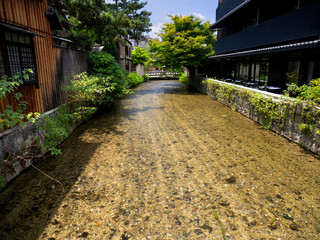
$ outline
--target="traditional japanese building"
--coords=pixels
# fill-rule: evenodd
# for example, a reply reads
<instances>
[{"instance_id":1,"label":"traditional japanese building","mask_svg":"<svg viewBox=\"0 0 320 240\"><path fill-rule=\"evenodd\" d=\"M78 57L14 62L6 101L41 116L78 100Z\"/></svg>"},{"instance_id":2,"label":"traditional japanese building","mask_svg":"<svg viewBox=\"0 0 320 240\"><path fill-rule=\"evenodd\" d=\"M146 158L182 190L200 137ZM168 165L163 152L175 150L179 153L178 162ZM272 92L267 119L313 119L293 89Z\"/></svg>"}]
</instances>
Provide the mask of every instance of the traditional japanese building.
<instances>
[{"instance_id":1,"label":"traditional japanese building","mask_svg":"<svg viewBox=\"0 0 320 240\"><path fill-rule=\"evenodd\" d=\"M4 75L11 77L24 70L31 69L34 71L19 89L23 96L23 100L28 102L28 111L44 113L57 107L66 102L66 93L61 90L62 87L69 84L70 76L81 72L87 71L87 52L80 51L76 48L71 48L72 41L52 36L52 31L62 29L62 27L58 20L57 14L48 4L49 0L2 0L0 3L0 78ZM15 105L16 100L9 95L0 101L0 112L4 111L7 105Z\"/></svg>"},{"instance_id":2,"label":"traditional japanese building","mask_svg":"<svg viewBox=\"0 0 320 240\"><path fill-rule=\"evenodd\" d=\"M124 39L125 43L124 44L120 43L118 43L119 51L119 64L121 65L122 69L127 71L130 72L132 71L132 51L133 47L131 42L127 39Z\"/></svg>"},{"instance_id":3,"label":"traditional japanese building","mask_svg":"<svg viewBox=\"0 0 320 240\"><path fill-rule=\"evenodd\" d=\"M264 85L271 86L280 91L285 89L289 82L295 82L299 84L307 84L311 79L320 78L320 0L220 0L216 12L216 22L210 27L217 30L217 41L215 47L215 56L210 57L212 64L215 77L220 78L229 79L248 86L258 87L263 88Z\"/></svg>"}]
</instances>

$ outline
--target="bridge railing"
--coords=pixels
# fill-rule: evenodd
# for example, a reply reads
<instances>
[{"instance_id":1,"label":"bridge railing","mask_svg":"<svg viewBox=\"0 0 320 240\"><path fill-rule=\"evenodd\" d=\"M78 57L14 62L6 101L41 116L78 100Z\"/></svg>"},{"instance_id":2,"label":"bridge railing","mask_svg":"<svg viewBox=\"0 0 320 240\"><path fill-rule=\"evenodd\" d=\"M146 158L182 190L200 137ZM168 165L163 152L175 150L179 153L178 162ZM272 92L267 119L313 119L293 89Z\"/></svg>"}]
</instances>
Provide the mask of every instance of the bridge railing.
<instances>
[{"instance_id":1,"label":"bridge railing","mask_svg":"<svg viewBox=\"0 0 320 240\"><path fill-rule=\"evenodd\" d=\"M169 71L164 71L157 70L153 71L147 71L144 73L150 77L169 77L174 78L178 76L179 74L180 73Z\"/></svg>"}]
</instances>

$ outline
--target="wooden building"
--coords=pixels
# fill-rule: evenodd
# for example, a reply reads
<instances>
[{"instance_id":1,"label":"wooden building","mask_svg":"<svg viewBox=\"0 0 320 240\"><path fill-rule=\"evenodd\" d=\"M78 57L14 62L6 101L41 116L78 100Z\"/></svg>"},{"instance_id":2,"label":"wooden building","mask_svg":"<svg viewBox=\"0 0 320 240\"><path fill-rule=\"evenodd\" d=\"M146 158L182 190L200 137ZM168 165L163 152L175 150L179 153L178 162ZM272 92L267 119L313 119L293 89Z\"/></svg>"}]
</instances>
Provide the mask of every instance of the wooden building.
<instances>
[{"instance_id":1,"label":"wooden building","mask_svg":"<svg viewBox=\"0 0 320 240\"><path fill-rule=\"evenodd\" d=\"M88 53L64 47L58 44L63 40L68 45L68 40L52 38L52 28L60 25L52 22L52 17L48 16L50 9L48 5L48 0L0 0L0 75L14 76L18 72L20 72L25 69L33 69L34 73L30 77L19 90L23 95L25 100L30 103L28 111L34 111L43 113L57 107L65 102L66 96L61 90L64 85L68 84L67 76L85 71L87 71L87 54ZM10 99L6 99L0 103L0 110L3 110L7 104L13 104Z\"/></svg>"},{"instance_id":2,"label":"wooden building","mask_svg":"<svg viewBox=\"0 0 320 240\"><path fill-rule=\"evenodd\" d=\"M125 72L132 72L133 68L132 59L132 52L133 48L132 44L129 40L125 38L123 41L124 41L124 43L118 42L116 42L116 45L118 50L116 54L114 56L115 60L118 62L121 67ZM100 44L98 45L96 45L92 46L91 51L92 53L106 51L104 46Z\"/></svg>"},{"instance_id":3,"label":"wooden building","mask_svg":"<svg viewBox=\"0 0 320 240\"><path fill-rule=\"evenodd\" d=\"M124 39L125 43L124 44L120 43L119 44L119 53L120 57L119 60L119 64L120 64L122 69L126 71L131 72L132 70L132 48L133 50L132 44L128 39Z\"/></svg>"}]
</instances>

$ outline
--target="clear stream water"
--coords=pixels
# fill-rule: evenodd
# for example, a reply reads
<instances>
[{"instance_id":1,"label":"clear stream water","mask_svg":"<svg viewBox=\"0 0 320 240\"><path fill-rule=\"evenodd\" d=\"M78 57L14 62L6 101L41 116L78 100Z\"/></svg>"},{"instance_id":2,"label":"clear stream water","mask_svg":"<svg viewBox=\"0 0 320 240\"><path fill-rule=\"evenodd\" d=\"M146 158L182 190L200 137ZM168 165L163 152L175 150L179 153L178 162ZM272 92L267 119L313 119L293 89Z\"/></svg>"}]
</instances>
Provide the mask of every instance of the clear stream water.
<instances>
[{"instance_id":1,"label":"clear stream water","mask_svg":"<svg viewBox=\"0 0 320 240\"><path fill-rule=\"evenodd\" d=\"M0 195L0 239L186 239L309 239L320 239L320 195L319 191L320 171L318 157L272 132L264 129L259 125L204 95L187 91L178 81L152 81L137 87L135 95L129 96L116 105L115 109L108 110L78 128L72 136L61 145L64 154L56 157L47 157L36 166L61 181L65 189L64 193L60 186L33 169L29 169L10 184Z\"/></svg>"}]
</instances>

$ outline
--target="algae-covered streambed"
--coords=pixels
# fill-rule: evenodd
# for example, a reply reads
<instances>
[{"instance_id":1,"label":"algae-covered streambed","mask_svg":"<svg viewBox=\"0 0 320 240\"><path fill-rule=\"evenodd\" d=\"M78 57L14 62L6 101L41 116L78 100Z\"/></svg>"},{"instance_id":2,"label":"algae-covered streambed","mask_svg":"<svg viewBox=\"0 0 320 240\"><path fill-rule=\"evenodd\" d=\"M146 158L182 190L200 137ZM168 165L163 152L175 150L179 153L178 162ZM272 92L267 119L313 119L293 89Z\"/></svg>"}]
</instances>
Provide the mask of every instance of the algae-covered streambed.
<instances>
[{"instance_id":1,"label":"algae-covered streambed","mask_svg":"<svg viewBox=\"0 0 320 240\"><path fill-rule=\"evenodd\" d=\"M121 101L114 110L105 113L79 127L71 137L62 144L63 155L46 158L36 166L61 181L66 189L63 193L60 186L33 169L28 170L12 182L0 195L0 239L134 239L233 239L237 240L258 239L320 239L320 161L318 157L272 132L262 129L259 125L204 95L189 92L176 81L153 81L140 85L135 94Z\"/></svg>"}]
</instances>

